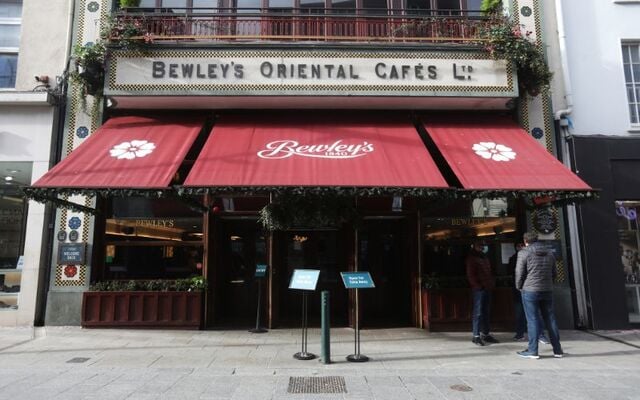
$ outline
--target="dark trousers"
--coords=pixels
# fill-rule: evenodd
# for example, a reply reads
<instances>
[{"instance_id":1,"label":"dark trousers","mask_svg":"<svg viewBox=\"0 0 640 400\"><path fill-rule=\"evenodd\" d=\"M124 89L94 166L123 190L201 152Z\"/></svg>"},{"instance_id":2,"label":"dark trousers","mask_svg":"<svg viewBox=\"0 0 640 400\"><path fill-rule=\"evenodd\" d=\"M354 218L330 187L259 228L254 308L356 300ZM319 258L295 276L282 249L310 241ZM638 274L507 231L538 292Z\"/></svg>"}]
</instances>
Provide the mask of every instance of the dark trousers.
<instances>
[{"instance_id":1,"label":"dark trousers","mask_svg":"<svg viewBox=\"0 0 640 400\"><path fill-rule=\"evenodd\" d=\"M490 291L483 289L473 289L473 311L472 322L473 336L488 335L490 331L490 327L489 323L490 319L490 313L491 295Z\"/></svg>"},{"instance_id":2,"label":"dark trousers","mask_svg":"<svg viewBox=\"0 0 640 400\"><path fill-rule=\"evenodd\" d=\"M559 332L553 308L553 300L551 291L535 292L537 291L522 291L523 306L526 314L529 339L528 346L528 351L538 355L538 338L541 333L540 324L540 317L544 321L549 333L549 338L555 354L563 354L560 342Z\"/></svg>"},{"instance_id":3,"label":"dark trousers","mask_svg":"<svg viewBox=\"0 0 640 400\"><path fill-rule=\"evenodd\" d=\"M513 301L515 317L515 324L516 322L515 331L515 337L523 337L526 331L527 327L527 322L522 301L522 297L520 291L514 288L513 291Z\"/></svg>"}]
</instances>

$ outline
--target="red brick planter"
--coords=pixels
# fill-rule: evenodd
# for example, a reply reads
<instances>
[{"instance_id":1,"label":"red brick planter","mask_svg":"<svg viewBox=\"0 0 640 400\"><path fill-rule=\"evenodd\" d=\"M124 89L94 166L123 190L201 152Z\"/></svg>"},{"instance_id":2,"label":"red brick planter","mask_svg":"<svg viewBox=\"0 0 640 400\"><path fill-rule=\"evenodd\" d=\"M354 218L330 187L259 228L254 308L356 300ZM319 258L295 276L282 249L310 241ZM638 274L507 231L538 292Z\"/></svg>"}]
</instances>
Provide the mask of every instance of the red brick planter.
<instances>
[{"instance_id":1,"label":"red brick planter","mask_svg":"<svg viewBox=\"0 0 640 400\"><path fill-rule=\"evenodd\" d=\"M83 292L82 319L81 323L83 327L169 328L200 329L202 321L202 292L166 292L144 291L120 292L101 292Z\"/></svg>"},{"instance_id":2,"label":"red brick planter","mask_svg":"<svg viewBox=\"0 0 640 400\"><path fill-rule=\"evenodd\" d=\"M445 288L434 290L422 290L422 309L423 327L428 330L447 331L470 330L472 317L472 294L470 288ZM492 293L491 320L492 330L513 330L514 318L512 288L495 288Z\"/></svg>"}]
</instances>

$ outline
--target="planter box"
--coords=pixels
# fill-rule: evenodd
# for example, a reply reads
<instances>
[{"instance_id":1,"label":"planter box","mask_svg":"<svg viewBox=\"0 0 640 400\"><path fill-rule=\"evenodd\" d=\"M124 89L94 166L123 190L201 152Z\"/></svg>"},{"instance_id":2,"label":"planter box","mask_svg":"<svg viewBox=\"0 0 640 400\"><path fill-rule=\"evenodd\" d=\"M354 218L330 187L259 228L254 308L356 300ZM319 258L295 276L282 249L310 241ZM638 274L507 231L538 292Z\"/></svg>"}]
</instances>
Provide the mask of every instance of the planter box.
<instances>
[{"instance_id":1,"label":"planter box","mask_svg":"<svg viewBox=\"0 0 640 400\"><path fill-rule=\"evenodd\" d=\"M470 330L472 319L472 291L468 288L448 288L435 290L422 290L423 327L428 330ZM514 322L513 297L511 288L497 288L492 291L491 320L491 330L513 330Z\"/></svg>"},{"instance_id":2,"label":"planter box","mask_svg":"<svg viewBox=\"0 0 640 400\"><path fill-rule=\"evenodd\" d=\"M133 291L131 292L84 292L83 297L81 326L86 327L169 328L200 329L202 320L202 292L171 292Z\"/></svg>"}]
</instances>

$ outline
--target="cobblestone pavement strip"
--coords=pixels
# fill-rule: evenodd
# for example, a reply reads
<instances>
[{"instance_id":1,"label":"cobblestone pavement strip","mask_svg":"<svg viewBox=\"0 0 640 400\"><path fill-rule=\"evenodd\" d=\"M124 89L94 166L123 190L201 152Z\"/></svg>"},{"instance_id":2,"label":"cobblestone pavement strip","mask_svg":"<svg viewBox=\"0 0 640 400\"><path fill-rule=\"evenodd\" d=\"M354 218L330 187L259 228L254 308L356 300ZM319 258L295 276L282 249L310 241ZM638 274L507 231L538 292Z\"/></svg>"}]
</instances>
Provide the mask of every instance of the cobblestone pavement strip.
<instances>
[{"instance_id":1,"label":"cobblestone pavement strip","mask_svg":"<svg viewBox=\"0 0 640 400\"><path fill-rule=\"evenodd\" d=\"M221 399L236 400L289 399L354 400L387 399L392 400L415 399L536 399L640 399L637 382L640 375L640 352L637 331L610 331L604 332L562 331L562 342L568 357L554 359L550 346L540 346L540 360L520 359L514 352L523 349L523 343L510 342L510 333L495 334L501 343L480 348L471 344L468 333L433 333L411 328L372 330L362 330L361 352L372 359L365 363L350 363L345 360L346 355L353 353L353 330L345 328L331 329L332 364L324 365L317 360L299 361L291 356L300 350L300 331L295 329L272 330L265 334L257 335L242 331L187 331L85 330L74 327L48 327L44 328L0 328L0 399L22 400L37 399L128 399ZM289 377L332 376L344 377L347 393L288 393ZM320 354L320 333L318 329L309 329L309 352Z\"/></svg>"}]
</instances>

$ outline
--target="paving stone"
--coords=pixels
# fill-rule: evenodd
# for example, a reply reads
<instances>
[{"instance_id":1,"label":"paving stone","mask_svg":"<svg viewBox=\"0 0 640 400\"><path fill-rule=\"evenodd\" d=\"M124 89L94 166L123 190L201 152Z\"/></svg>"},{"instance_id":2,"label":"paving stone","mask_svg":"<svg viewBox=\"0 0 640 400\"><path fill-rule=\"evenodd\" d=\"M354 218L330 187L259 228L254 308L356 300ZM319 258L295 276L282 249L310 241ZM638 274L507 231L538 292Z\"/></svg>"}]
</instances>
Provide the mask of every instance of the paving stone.
<instances>
[{"instance_id":1,"label":"paving stone","mask_svg":"<svg viewBox=\"0 0 640 400\"><path fill-rule=\"evenodd\" d=\"M259 336L239 331L197 331L84 330L73 328L47 328L43 334L11 348L0 347L0 399L134 399L303 399L467 399L622 399L639 398L636 381L640 373L640 349L580 331L562 331L563 346L570 356L560 360L550 357L550 349L541 347L541 360L524 360L514 354L523 344L509 342L509 333L495 333L502 343L482 348L472 346L466 333L429 333L413 328L362 330L362 352L373 359L366 363L349 363L343 357L353 352L353 330L345 328L332 329L332 364L324 365L315 360L307 361L294 360L292 355L300 349L299 330L273 330ZM338 395L320 394L287 394L288 379L293 376L339 376L345 379L347 393ZM319 329L309 329L309 351L319 352ZM67 364L72 357L90 357L84 364ZM451 385L467 385L474 390L468 392L454 391Z\"/></svg>"}]
</instances>

